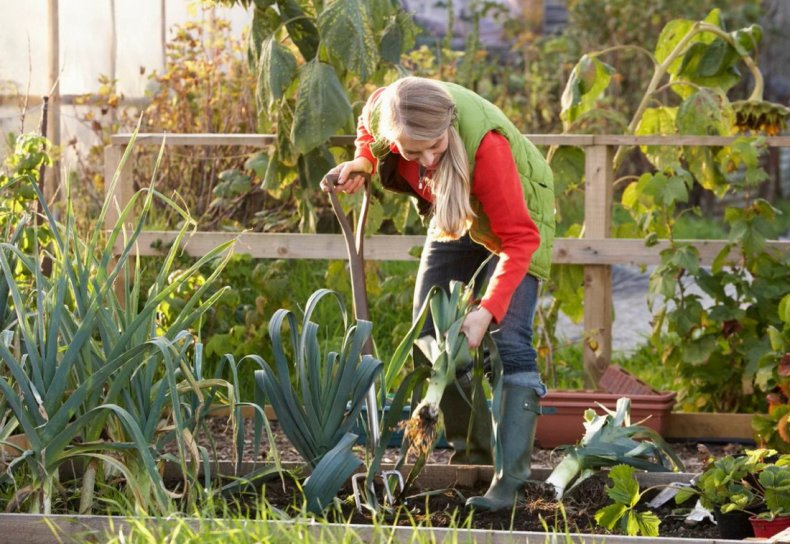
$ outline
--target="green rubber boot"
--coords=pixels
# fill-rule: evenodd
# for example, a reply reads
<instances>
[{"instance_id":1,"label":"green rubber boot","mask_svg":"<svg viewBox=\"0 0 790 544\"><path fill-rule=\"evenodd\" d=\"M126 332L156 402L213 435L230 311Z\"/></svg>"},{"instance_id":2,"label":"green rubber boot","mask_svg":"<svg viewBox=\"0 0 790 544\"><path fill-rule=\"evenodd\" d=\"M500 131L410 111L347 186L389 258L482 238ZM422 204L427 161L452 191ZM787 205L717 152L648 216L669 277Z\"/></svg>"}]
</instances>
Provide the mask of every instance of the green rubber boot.
<instances>
[{"instance_id":1,"label":"green rubber boot","mask_svg":"<svg viewBox=\"0 0 790 544\"><path fill-rule=\"evenodd\" d=\"M472 383L468 375L464 375L446 388L440 403L440 408L444 416L444 431L446 440L450 444L454 451L450 459L450 464L488 465L492 464L491 445L492 426L485 399L482 393L473 402L472 389Z\"/></svg>"},{"instance_id":2,"label":"green rubber boot","mask_svg":"<svg viewBox=\"0 0 790 544\"><path fill-rule=\"evenodd\" d=\"M466 503L467 507L480 511L494 511L512 508L516 500L523 495L523 487L531 474L531 456L533 448L537 418L540 412L539 397L533 388L505 384L502 389L501 410L501 421L496 422L498 437L497 446L501 448L501 468L497 467L491 484L484 496L469 498Z\"/></svg>"}]
</instances>

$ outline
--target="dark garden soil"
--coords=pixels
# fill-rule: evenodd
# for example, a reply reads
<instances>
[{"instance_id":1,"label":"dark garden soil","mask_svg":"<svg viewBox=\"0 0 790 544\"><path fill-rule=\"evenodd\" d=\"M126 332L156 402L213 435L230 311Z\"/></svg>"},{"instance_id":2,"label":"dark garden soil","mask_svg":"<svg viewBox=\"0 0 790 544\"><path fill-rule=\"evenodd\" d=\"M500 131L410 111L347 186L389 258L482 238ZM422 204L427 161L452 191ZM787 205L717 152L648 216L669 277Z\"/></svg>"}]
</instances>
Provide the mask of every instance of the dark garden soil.
<instances>
[{"instance_id":1,"label":"dark garden soil","mask_svg":"<svg viewBox=\"0 0 790 544\"><path fill-rule=\"evenodd\" d=\"M553 499L552 490L542 482L533 482L527 486L525 499L516 505L515 510L497 513L472 513L464 508L466 498L484 493L487 487L473 488L459 487L443 490L414 489L404 508L389 521L393 524L407 526L417 522L435 527L463 526L470 516L472 528L536 531L552 530L562 532L607 533L598 527L594 518L596 511L611 503L604 491L609 479L602 475L591 478L567 494L561 505ZM685 522L684 516L692 505L691 501L681 510L672 500L666 505L652 511L661 519L660 536L692 538L718 538L718 530L713 523L706 520L691 526ZM706 458L740 452L744 446L736 444L673 443L673 447L686 465L686 472L700 472ZM286 481L284 486L279 481L271 482L265 487L265 497L270 504L287 512L299 513L292 506L303 502L296 487ZM230 461L233 457L231 435L225 419L213 418L210 423L217 459ZM330 514L332 521L367 523L372 521L369 514L358 512L354 506L352 492L350 485L338 495L343 499L341 513ZM282 462L302 462L301 458L274 421L272 427L278 452ZM561 452L538 449L533 454L532 468L553 468L561 458ZM428 462L434 464L448 464L451 450L436 449ZM253 461L251 444L252 432L249 426L246 430L247 441L244 452L244 461ZM385 462L395 462L400 451L394 447L388 451ZM261 454L256 461L265 460L268 444L264 437ZM199 440L203 445L209 446L208 436L202 436Z\"/></svg>"},{"instance_id":2,"label":"dark garden soil","mask_svg":"<svg viewBox=\"0 0 790 544\"><path fill-rule=\"evenodd\" d=\"M670 444L685 464L685 472L693 473L701 471L706 459L713 457L717 458L725 455L739 453L745 447L740 444L722 443L679 442ZM232 440L232 433L225 418L209 418L210 430L218 460L235 460ZM281 462L304 462L299 453L294 449L276 421L270 423ZM558 464L562 457L562 451L536 448L532 457L532 468L552 468ZM253 433L248 420L245 430L244 461L264 461L268 451L268 440L264 434L258 458L253 457L254 450L252 445ZM436 448L429 458L429 464L448 464L453 450ZM384 458L384 463L395 463L400 452L398 448L389 448ZM211 441L206 434L201 434L198 442L211 449ZM364 446L358 446L361 454Z\"/></svg>"},{"instance_id":3,"label":"dark garden soil","mask_svg":"<svg viewBox=\"0 0 790 544\"><path fill-rule=\"evenodd\" d=\"M605 492L606 477L593 476L566 495L561 504L554 500L551 488L542 482L532 482L526 487L524 500L517 503L514 509L495 513L478 513L470 511L463 506L467 497L483 494L487 486L475 488L459 487L435 492L429 495L417 489L412 497L407 499L404 507L386 519L387 523L399 526L411 526L418 523L424 526L439 527L462 526L476 529L574 533L586 533L607 534L607 530L597 526L595 519L596 511L611 503ZM671 500L668 505L652 511L662 520L659 529L661 537L701 538L706 539L720 538L716 525L706 521L693 525L686 525L683 514L689 510L678 510ZM294 514L300 513L291 505L302 503L294 485L287 484L284 490L279 481L268 485L265 491L266 499L274 506ZM341 511L327 513L329 521L344 523L369 524L373 521L370 513L357 511L354 505L350 486L341 490L340 497L350 497L341 503Z\"/></svg>"}]
</instances>

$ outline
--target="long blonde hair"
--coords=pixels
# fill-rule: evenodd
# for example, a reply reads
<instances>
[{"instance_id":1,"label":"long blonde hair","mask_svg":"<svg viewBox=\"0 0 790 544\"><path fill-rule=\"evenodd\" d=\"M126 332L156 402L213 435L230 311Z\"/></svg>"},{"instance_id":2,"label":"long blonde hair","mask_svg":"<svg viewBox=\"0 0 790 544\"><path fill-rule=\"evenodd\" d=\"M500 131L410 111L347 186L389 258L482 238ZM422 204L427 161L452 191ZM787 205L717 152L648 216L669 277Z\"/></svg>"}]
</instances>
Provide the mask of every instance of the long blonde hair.
<instances>
[{"instance_id":1,"label":"long blonde hair","mask_svg":"<svg viewBox=\"0 0 790 544\"><path fill-rule=\"evenodd\" d=\"M438 239L457 239L467 232L474 214L470 204L471 180L468 157L460 136L452 123L456 114L455 104L448 92L435 81L417 77L407 77L397 81L385 89L381 96L381 106L380 127L382 135L391 142L399 140L402 135L415 140L434 140L442 137L446 131L448 135L448 145L432 178L426 181L434 198L434 222Z\"/></svg>"}]
</instances>

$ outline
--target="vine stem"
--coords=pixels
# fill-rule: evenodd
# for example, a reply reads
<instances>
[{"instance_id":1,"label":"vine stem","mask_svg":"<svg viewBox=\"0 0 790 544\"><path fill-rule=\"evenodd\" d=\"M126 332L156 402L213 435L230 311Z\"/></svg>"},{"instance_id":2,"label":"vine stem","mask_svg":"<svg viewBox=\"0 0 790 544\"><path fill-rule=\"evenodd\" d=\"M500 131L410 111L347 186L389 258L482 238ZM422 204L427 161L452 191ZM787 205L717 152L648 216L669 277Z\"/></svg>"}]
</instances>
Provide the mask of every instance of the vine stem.
<instances>
[{"instance_id":1,"label":"vine stem","mask_svg":"<svg viewBox=\"0 0 790 544\"><path fill-rule=\"evenodd\" d=\"M660 84L670 67L681 55L685 54L693 38L700 33L707 32L712 33L732 46L738 52L737 44L732 36L717 26L706 22L699 21L694 23L692 27L663 61L657 65L653 76L628 128L628 133L633 134L646 109L653 94L657 92ZM764 82L761 72L750 55L741 55L740 57L749 69L755 81L753 90L748 100L762 100L764 86ZM623 159L626 147L619 147L613 161L614 172L618 169Z\"/></svg>"}]
</instances>

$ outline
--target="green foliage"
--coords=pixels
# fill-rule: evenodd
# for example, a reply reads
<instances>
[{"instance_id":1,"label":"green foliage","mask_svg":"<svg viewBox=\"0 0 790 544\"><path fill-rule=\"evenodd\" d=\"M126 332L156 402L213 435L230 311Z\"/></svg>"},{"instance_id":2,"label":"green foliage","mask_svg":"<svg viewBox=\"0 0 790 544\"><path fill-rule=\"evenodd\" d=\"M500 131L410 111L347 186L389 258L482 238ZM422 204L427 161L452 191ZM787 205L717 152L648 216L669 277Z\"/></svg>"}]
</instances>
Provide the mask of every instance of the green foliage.
<instances>
[{"instance_id":1,"label":"green foliage","mask_svg":"<svg viewBox=\"0 0 790 544\"><path fill-rule=\"evenodd\" d=\"M545 481L554 488L556 496L559 500L566 492L594 474L601 468L624 464L643 470L656 471L682 470L683 464L668 444L652 429L643 425L630 423L630 398L625 397L618 399L615 411L599 405L605 415L598 415L594 409L586 410L584 416L585 434L577 445L564 447L565 455Z\"/></svg>"},{"instance_id":2,"label":"green foliage","mask_svg":"<svg viewBox=\"0 0 790 544\"><path fill-rule=\"evenodd\" d=\"M755 389L770 390L769 373L760 374L760 361L767 350L766 331L777 324L776 309L780 299L790 288L787 256L766 249L778 209L753 196L754 188L767 177L758 160L764 149L764 141L760 136L739 139L729 147L642 146L641 151L653 169L638 176L626 176L620 204L633 223L615 227L627 237L642 236L648 246L661 238L670 240L670 248L662 252L662 263L651 273L650 288L653 309L659 299L652 342L663 363L674 371L681 407L692 410L743 411L760 410L763 401L753 394ZM638 50L654 59L653 70L625 130L642 135L728 135L744 129L726 93L740 78L737 65L745 65L755 78L750 103L762 101L762 77L752 58L762 33L753 25L730 32L724 30L720 11L713 8L703 20L675 19L664 25L653 52ZM679 242L674 227L697 190L709 191L719 197L736 195L745 201L743 207L729 206L722 217L730 245L715 259L711 269L701 266L699 252L693 243ZM614 52L613 48L588 53L579 61L566 87L562 115L568 129L594 109L610 107L606 97L614 81L610 70L592 60ZM573 284L555 290L561 295L560 302L572 308L579 296L570 296ZM622 147L614 158L615 170L623 164L626 149ZM557 164L566 168L575 163L565 160Z\"/></svg>"},{"instance_id":3,"label":"green foliage","mask_svg":"<svg viewBox=\"0 0 790 544\"><path fill-rule=\"evenodd\" d=\"M772 391L766 396L769 402L767 413L754 415L752 425L758 443L764 446L774 448L783 453L790 453L790 427L788 420L790 413L790 294L783 297L778 307L778 315L782 324L781 328L771 326L767 329L770 349L759 361L758 377L767 382L764 389Z\"/></svg>"},{"instance_id":4,"label":"green foliage","mask_svg":"<svg viewBox=\"0 0 790 544\"><path fill-rule=\"evenodd\" d=\"M348 329L338 351L329 351L323 358L318 334L320 326L312 321L313 313L323 297L332 296L336 297L343 324L348 323L345 309L337 293L324 289L315 292L307 302L300 328L293 312L281 309L273 315L268 327L274 354L273 366L256 356L250 356L260 361L262 369L255 372L256 383L272 406L286 435L305 460L314 470L305 489L309 509L317 514L327 507L342 485L361 463L350 451L357 436L350 432L360 412L367 393L382 367L381 362L370 355L363 355L362 350L370 335L372 322L359 320ZM288 337L284 335L283 329L287 324L289 331Z\"/></svg>"},{"instance_id":5,"label":"green foliage","mask_svg":"<svg viewBox=\"0 0 790 544\"><path fill-rule=\"evenodd\" d=\"M760 515L766 517L789 514L786 489L786 483L790 477L790 457L786 455L778 456L776 450L762 448L754 450L747 450L744 455L733 456L729 455L713 461L702 473L693 486L680 489L675 498L677 503L682 503L691 498L698 497L702 505L710 510L716 508L725 513L735 511L746 511L756 514L764 504L769 512Z\"/></svg>"},{"instance_id":6,"label":"green foliage","mask_svg":"<svg viewBox=\"0 0 790 544\"><path fill-rule=\"evenodd\" d=\"M635 469L628 465L616 465L607 473L613 484L606 488L607 495L615 502L597 511L595 515L596 522L601 526L611 530L618 524L620 532L632 536L659 536L660 519L651 511L641 512L635 509L645 492L640 492L639 485L634 476Z\"/></svg>"},{"instance_id":7,"label":"green foliage","mask_svg":"<svg viewBox=\"0 0 790 544\"><path fill-rule=\"evenodd\" d=\"M160 274L145 296L140 292L139 267L128 258L157 195L153 190L136 194L105 238L103 226L110 204L108 198L86 239L80 237L67 193L65 225L57 222L36 185L36 175L20 175L18 170L3 175L11 184L26 184L34 190L51 241L40 247L36 231L30 253L15 244L16 236L0 247L0 266L7 298L6 309L15 318L5 325L0 344L0 386L5 411L0 437L4 440L13 432L23 432L25 441L17 443L18 456L5 467L5 475L14 482L16 492L6 508L50 512L59 491L59 466L66 462L79 459L87 463L80 490L80 512L91 512L95 486L113 472L123 475L128 496L140 510L164 513L169 507L170 497L156 465L163 458L164 446L175 441L184 478L182 496L196 479L199 449L192 439L200 425L206 396L218 387L233 390L223 380L203 380L187 355L193 343L189 330L219 296L203 298L204 290L197 290L171 324L163 326L156 320L159 305L184 282L188 282L201 266L228 253L229 245L220 246L177 276L168 275L177 250L172 248L160 263ZM186 226L177 234L180 242L192 220L170 200L162 199L184 217ZM125 237L120 237L138 202L142 211ZM40 150L47 150L34 138L21 138ZM123 250L114 260L116 242ZM17 165L24 163L17 157L9 163ZM131 152L131 146L122 158L125 163Z\"/></svg>"},{"instance_id":8,"label":"green foliage","mask_svg":"<svg viewBox=\"0 0 790 544\"><path fill-rule=\"evenodd\" d=\"M611 81L611 76L614 71L612 67L595 58L584 55L576 65L566 85L562 98L562 117L566 130L570 128L574 122L578 120L585 114L594 109L598 100Z\"/></svg>"},{"instance_id":9,"label":"green foliage","mask_svg":"<svg viewBox=\"0 0 790 544\"><path fill-rule=\"evenodd\" d=\"M354 97L369 84L381 84L395 75L400 63L400 55L411 47L416 30L410 18L395 2L383 1L371 3L358 0L337 0L325 3L308 0L280 0L273 2L255 2L247 60L257 76L257 97L259 128L272 128L277 135L277 144L268 149L269 165L262 185L280 184L275 177L299 164L300 190L312 195L326 171L335 163L327 142L330 136L354 131ZM302 207L302 229L314 230L317 220L313 207L306 201ZM251 6L252 2L241 0L221 0L222 4ZM296 197L300 202L308 199Z\"/></svg>"}]
</instances>

